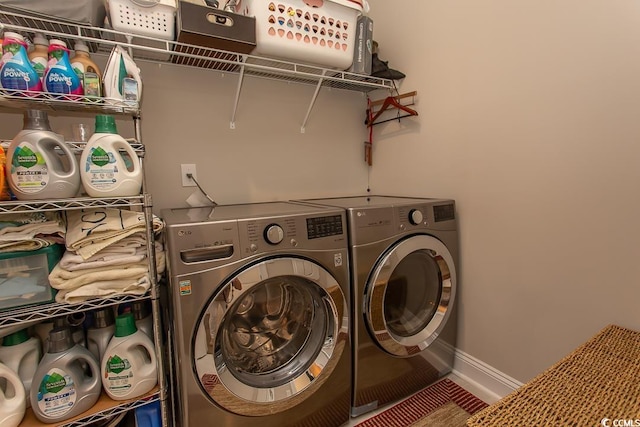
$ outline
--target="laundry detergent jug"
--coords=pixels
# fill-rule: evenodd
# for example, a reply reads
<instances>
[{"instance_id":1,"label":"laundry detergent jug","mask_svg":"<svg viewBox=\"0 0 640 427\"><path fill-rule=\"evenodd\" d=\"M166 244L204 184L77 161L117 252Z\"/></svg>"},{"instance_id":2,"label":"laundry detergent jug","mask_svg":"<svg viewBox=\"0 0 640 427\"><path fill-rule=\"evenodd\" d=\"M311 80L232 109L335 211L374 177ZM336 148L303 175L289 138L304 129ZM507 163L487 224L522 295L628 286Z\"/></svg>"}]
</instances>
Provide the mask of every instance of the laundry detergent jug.
<instances>
[{"instance_id":1,"label":"laundry detergent jug","mask_svg":"<svg viewBox=\"0 0 640 427\"><path fill-rule=\"evenodd\" d=\"M47 113L39 110L27 110L24 115L24 128L14 138L9 147L6 159L6 169L9 186L13 194L20 200L53 199L75 197L80 187L80 176L75 157L70 148L66 145L62 136L53 132L49 125Z\"/></svg>"},{"instance_id":2,"label":"laundry detergent jug","mask_svg":"<svg viewBox=\"0 0 640 427\"><path fill-rule=\"evenodd\" d=\"M40 361L42 353L40 339L36 337L30 337L28 333L27 329L22 329L3 338L0 348L0 362L4 364L13 371L18 374L23 384L25 391L28 395L31 389L33 377ZM30 406L29 401L27 398L27 406Z\"/></svg>"},{"instance_id":3,"label":"laundry detergent jug","mask_svg":"<svg viewBox=\"0 0 640 427\"><path fill-rule=\"evenodd\" d=\"M15 427L20 424L25 414L26 408L26 394L22 383L18 375L4 364L0 363L0 426L5 427Z\"/></svg>"},{"instance_id":4,"label":"laundry detergent jug","mask_svg":"<svg viewBox=\"0 0 640 427\"><path fill-rule=\"evenodd\" d=\"M49 59L47 67L44 77L44 90L50 93L72 95L82 95L83 91L80 78L74 70L71 64L67 47L65 42L57 39L52 39L49 43ZM76 97L69 97L69 99L79 99Z\"/></svg>"},{"instance_id":5,"label":"laundry detergent jug","mask_svg":"<svg viewBox=\"0 0 640 427\"><path fill-rule=\"evenodd\" d=\"M151 340L147 335L136 329L135 320L132 313L127 313L116 317L116 332L105 352L101 363L103 388L113 400L123 400L138 397L152 390L157 385L157 359L155 353L155 349Z\"/></svg>"},{"instance_id":6,"label":"laundry detergent jug","mask_svg":"<svg viewBox=\"0 0 640 427\"><path fill-rule=\"evenodd\" d=\"M33 385L30 395L32 409L36 417L43 423L53 423L71 418L91 408L99 398L101 393L100 368L92 353L84 347L73 343L70 328L55 328L50 333L48 352L44 355L33 378Z\"/></svg>"},{"instance_id":7,"label":"laundry detergent jug","mask_svg":"<svg viewBox=\"0 0 640 427\"><path fill-rule=\"evenodd\" d=\"M88 348L94 355L98 361L101 361L110 341L115 333L115 326L114 313L112 307L104 307L93 312L93 320L92 324L87 330L87 342Z\"/></svg>"},{"instance_id":8,"label":"laundry detergent jug","mask_svg":"<svg viewBox=\"0 0 640 427\"><path fill-rule=\"evenodd\" d=\"M117 134L114 116L104 115L97 115L95 122L95 132L88 141L83 151L80 159L81 171L80 175L85 192L92 197L111 197L134 196L139 194L142 186L142 168L136 152L124 138Z\"/></svg>"},{"instance_id":9,"label":"laundry detergent jug","mask_svg":"<svg viewBox=\"0 0 640 427\"><path fill-rule=\"evenodd\" d=\"M9 32L5 32L2 44L2 55L0 73L0 83L4 89L14 89L26 91L41 92L43 88L42 83L27 54L27 45L23 36L17 33Z\"/></svg>"}]
</instances>

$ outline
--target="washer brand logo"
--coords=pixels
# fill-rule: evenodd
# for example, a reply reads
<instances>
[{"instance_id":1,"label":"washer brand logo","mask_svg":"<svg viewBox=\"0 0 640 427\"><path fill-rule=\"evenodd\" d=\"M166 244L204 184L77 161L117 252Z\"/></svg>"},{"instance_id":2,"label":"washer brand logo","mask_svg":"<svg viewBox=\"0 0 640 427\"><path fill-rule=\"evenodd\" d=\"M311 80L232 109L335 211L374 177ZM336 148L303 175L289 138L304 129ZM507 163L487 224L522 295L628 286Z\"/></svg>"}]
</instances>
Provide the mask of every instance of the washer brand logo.
<instances>
[{"instance_id":1,"label":"washer brand logo","mask_svg":"<svg viewBox=\"0 0 640 427\"><path fill-rule=\"evenodd\" d=\"M343 265L343 260L342 255L341 253L337 253L335 254L334 255L334 263L335 267L339 267Z\"/></svg>"},{"instance_id":2,"label":"washer brand logo","mask_svg":"<svg viewBox=\"0 0 640 427\"><path fill-rule=\"evenodd\" d=\"M366 212L362 211L359 211L355 214L359 217L361 217L366 216Z\"/></svg>"},{"instance_id":3,"label":"washer brand logo","mask_svg":"<svg viewBox=\"0 0 640 427\"><path fill-rule=\"evenodd\" d=\"M178 232L178 236L187 236L192 234L192 232L187 230L179 230Z\"/></svg>"},{"instance_id":4,"label":"washer brand logo","mask_svg":"<svg viewBox=\"0 0 640 427\"><path fill-rule=\"evenodd\" d=\"M601 425L604 427L640 427L640 419L614 419L612 420L608 418L603 418L601 421Z\"/></svg>"}]
</instances>

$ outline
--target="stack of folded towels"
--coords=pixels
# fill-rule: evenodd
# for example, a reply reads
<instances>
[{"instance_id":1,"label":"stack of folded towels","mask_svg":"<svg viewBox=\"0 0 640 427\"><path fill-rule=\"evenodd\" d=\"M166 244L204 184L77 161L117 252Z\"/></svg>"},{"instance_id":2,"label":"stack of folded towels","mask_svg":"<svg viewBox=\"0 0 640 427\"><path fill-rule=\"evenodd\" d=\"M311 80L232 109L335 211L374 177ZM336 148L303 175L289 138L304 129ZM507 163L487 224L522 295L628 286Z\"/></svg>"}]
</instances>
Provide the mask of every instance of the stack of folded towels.
<instances>
[{"instance_id":1,"label":"stack of folded towels","mask_svg":"<svg viewBox=\"0 0 640 427\"><path fill-rule=\"evenodd\" d=\"M66 250L61 260L51 272L49 276L50 285L57 290L56 301L60 302L75 303L95 298L119 295L144 295L149 289L151 285L149 270L145 216L142 212L105 208L66 211ZM162 244L154 238L156 261L156 272L159 276L165 269L165 256ZM164 226L162 221L154 215L153 222L153 236L157 237Z\"/></svg>"},{"instance_id":2,"label":"stack of folded towels","mask_svg":"<svg viewBox=\"0 0 640 427\"><path fill-rule=\"evenodd\" d=\"M0 223L0 253L23 251L34 251L57 243L64 244L65 224L59 212L32 212L28 213L3 214Z\"/></svg>"}]
</instances>

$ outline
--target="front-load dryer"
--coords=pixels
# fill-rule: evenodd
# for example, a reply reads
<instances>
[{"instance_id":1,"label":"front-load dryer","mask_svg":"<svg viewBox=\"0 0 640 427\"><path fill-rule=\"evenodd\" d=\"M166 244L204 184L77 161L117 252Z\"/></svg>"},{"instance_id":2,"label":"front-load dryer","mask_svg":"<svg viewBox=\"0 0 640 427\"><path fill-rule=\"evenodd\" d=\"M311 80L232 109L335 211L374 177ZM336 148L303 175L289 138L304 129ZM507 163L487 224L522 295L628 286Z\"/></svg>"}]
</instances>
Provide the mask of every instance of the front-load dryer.
<instances>
[{"instance_id":1,"label":"front-load dryer","mask_svg":"<svg viewBox=\"0 0 640 427\"><path fill-rule=\"evenodd\" d=\"M170 329L174 367L172 380L174 395L176 425L183 427L199 427L212 424L229 427L340 426L349 420L351 385L351 368L348 330L349 316L349 272L345 211L340 209L305 206L281 202L198 208L170 209L162 212L166 225L170 280Z\"/></svg>"},{"instance_id":2,"label":"front-load dryer","mask_svg":"<svg viewBox=\"0 0 640 427\"><path fill-rule=\"evenodd\" d=\"M346 210L349 232L352 278L352 318L353 382L352 415L356 416L408 396L434 382L452 370L456 336L455 296L457 288L456 271L458 256L458 237L454 200L375 196L306 200L300 202L340 207Z\"/></svg>"}]
</instances>

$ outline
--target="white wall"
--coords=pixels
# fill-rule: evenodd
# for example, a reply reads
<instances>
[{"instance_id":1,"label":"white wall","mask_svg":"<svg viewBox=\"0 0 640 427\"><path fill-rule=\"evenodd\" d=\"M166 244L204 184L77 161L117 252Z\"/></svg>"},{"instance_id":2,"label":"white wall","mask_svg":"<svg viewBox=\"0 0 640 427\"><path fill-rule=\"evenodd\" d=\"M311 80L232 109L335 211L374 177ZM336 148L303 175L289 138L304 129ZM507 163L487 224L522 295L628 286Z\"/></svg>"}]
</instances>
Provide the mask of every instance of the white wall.
<instances>
[{"instance_id":1,"label":"white wall","mask_svg":"<svg viewBox=\"0 0 640 427\"><path fill-rule=\"evenodd\" d=\"M523 382L551 365L610 322L640 330L638 307L640 299L640 225L640 167L640 2L633 0L522 0L463 1L459 0L370 0L375 38L380 44L380 57L407 74L399 92L418 91L418 117L374 127L374 164L371 177L373 192L456 198L459 218L461 257L459 349Z\"/></svg>"}]
</instances>

